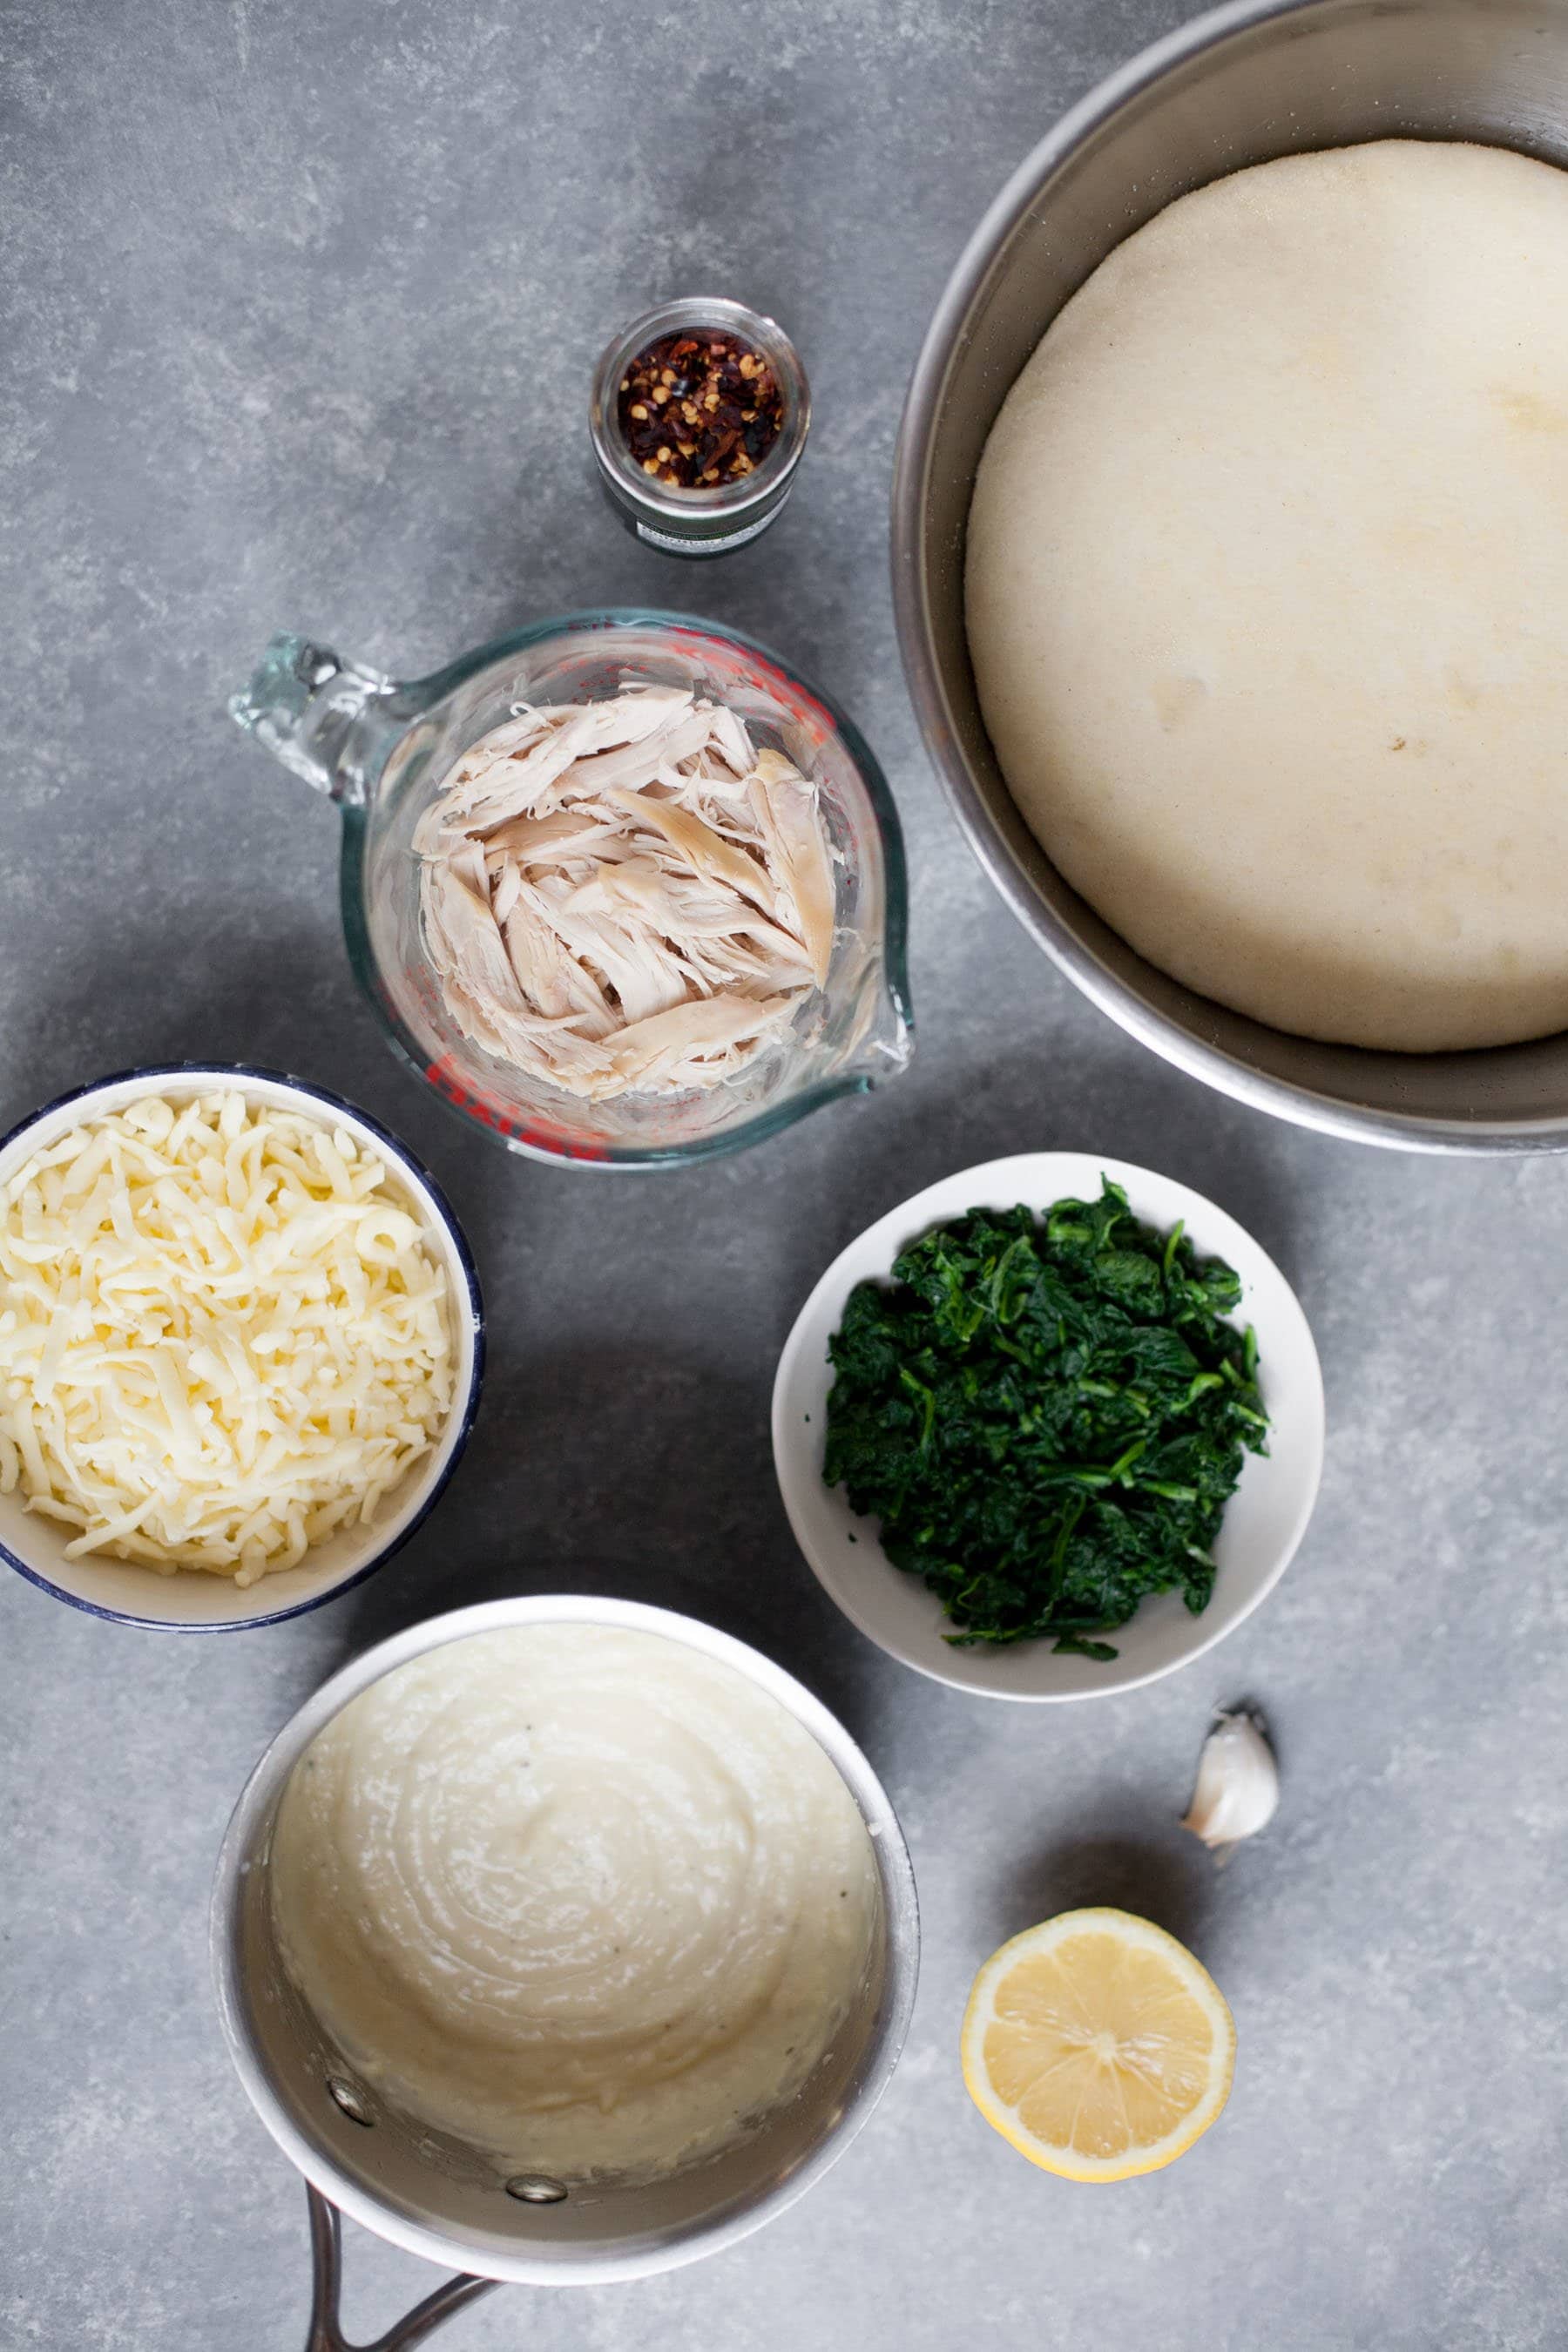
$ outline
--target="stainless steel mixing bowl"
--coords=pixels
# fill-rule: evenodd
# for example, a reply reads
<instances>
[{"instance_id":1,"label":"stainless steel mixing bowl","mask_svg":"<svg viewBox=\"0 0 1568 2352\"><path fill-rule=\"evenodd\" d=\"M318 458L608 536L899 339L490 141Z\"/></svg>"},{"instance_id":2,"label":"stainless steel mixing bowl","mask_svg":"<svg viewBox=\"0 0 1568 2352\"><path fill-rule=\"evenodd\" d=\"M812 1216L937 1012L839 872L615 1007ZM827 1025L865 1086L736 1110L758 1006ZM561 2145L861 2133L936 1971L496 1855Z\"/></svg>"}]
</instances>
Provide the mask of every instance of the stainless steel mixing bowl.
<instances>
[{"instance_id":1,"label":"stainless steel mixing bowl","mask_svg":"<svg viewBox=\"0 0 1568 2352\"><path fill-rule=\"evenodd\" d=\"M655 1608L586 1595L510 1599L439 1616L384 1642L335 1675L291 1719L263 1756L237 1806L219 1856L212 1906L213 1956L222 2023L236 2069L264 2125L309 2182L316 2288L307 2352L347 2352L337 2322L340 2209L384 2238L460 2272L366 2352L400 2352L496 2281L562 2284L612 2281L673 2268L737 2241L795 2200L829 2167L868 2118L896 2064L913 2003L920 1944L916 1895L907 1851L889 1801L858 1747L826 1708L767 1657L700 1622ZM269 1843L278 1806L293 1767L323 1726L374 1680L445 1643L498 1630L563 1622L602 1624L658 1633L729 1665L797 1718L834 1763L868 1825L879 1875L880 1902L873 1955L854 2009L803 2089L742 2143L647 2186L570 2188L533 2175L503 2181L479 2152L400 2118L335 2051L283 1971L273 1932L268 1882Z\"/></svg>"},{"instance_id":2,"label":"stainless steel mixing bowl","mask_svg":"<svg viewBox=\"0 0 1568 2352\"><path fill-rule=\"evenodd\" d=\"M1322 1045L1269 1029L1184 989L1137 954L1062 880L1013 805L982 723L964 637L963 581L966 519L977 462L1002 401L1058 310L1115 246L1179 194L1220 175L1284 153L1392 136L1476 140L1568 164L1568 0L1243 0L1200 17L1116 73L1058 123L1007 184L973 237L941 301L916 368L900 433L893 497L893 587L906 672L924 733L962 827L1008 905L1073 982L1125 1029L1184 1070L1243 1101L1304 1125L1369 1141L1430 1150L1488 1152L1568 1149L1568 1033L1530 1045L1426 1057Z\"/></svg>"}]
</instances>

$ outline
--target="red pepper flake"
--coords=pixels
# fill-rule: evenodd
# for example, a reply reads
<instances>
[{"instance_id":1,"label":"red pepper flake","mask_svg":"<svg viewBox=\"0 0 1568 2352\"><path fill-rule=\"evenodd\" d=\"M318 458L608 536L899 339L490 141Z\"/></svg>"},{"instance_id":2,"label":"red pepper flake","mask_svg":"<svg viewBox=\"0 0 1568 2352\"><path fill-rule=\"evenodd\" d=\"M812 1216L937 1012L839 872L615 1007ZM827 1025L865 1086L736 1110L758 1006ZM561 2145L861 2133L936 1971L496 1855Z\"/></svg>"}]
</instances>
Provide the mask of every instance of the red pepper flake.
<instances>
[{"instance_id":1,"label":"red pepper flake","mask_svg":"<svg viewBox=\"0 0 1568 2352\"><path fill-rule=\"evenodd\" d=\"M726 332L668 333L645 348L631 361L619 385L618 419L633 460L667 488L712 488L752 473L777 441L783 424L783 396L772 366L763 355ZM672 446L668 422L677 415L685 429Z\"/></svg>"}]
</instances>

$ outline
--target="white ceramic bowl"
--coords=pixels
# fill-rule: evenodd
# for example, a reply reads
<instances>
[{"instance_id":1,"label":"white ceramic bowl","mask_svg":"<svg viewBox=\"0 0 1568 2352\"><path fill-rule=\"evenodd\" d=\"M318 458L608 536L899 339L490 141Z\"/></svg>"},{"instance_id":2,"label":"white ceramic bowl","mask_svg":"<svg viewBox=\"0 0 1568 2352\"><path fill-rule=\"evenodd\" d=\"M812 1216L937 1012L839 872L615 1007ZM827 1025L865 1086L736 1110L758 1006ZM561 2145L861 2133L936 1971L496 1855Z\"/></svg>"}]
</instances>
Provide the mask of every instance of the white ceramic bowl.
<instances>
[{"instance_id":1,"label":"white ceramic bowl","mask_svg":"<svg viewBox=\"0 0 1568 2352\"><path fill-rule=\"evenodd\" d=\"M344 1529L308 1553L298 1567L268 1575L243 1591L228 1578L189 1570L166 1577L137 1564L91 1557L67 1559L70 1530L25 1508L20 1492L0 1496L0 1558L46 1591L89 1613L141 1626L182 1631L234 1630L278 1622L312 1608L367 1578L401 1547L434 1506L467 1442L477 1410L484 1358L483 1314L476 1270L460 1226L434 1181L402 1144L371 1118L322 1089L279 1074L237 1065L181 1064L140 1067L59 1097L0 1139L0 1185L36 1151L72 1127L154 1094L176 1102L223 1088L238 1087L251 1103L264 1103L342 1125L386 1164L388 1181L415 1216L446 1275L457 1351L453 1402L442 1441L392 1493L374 1526Z\"/></svg>"},{"instance_id":2,"label":"white ceramic bowl","mask_svg":"<svg viewBox=\"0 0 1568 2352\"><path fill-rule=\"evenodd\" d=\"M1276 1265L1237 1223L1203 1196L1155 1172L1093 1154L1059 1152L1015 1156L960 1172L929 1188L878 1221L833 1262L803 1307L781 1356L773 1399L773 1443L781 1493L798 1544L824 1588L858 1629L893 1656L942 1682L992 1696L1043 1701L1108 1696L1155 1679L1206 1652L1253 1611L1283 1574L1306 1528L1320 1482L1324 1442L1324 1399L1317 1353L1303 1310ZM1124 1188L1134 1213L1164 1231L1181 1219L1198 1255L1223 1256L1242 1278L1242 1300L1233 1321L1257 1328L1260 1386L1272 1424L1268 1456L1248 1456L1215 1545L1216 1580L1207 1610L1194 1617L1175 1591L1152 1597L1114 1636L1115 1663L1056 1653L1047 1640L994 1648L953 1646L941 1606L917 1576L893 1567L880 1549L876 1520L859 1517L822 1476L830 1367L826 1351L853 1288L865 1278L888 1278L900 1251L928 1229L979 1208L1045 1210L1063 1197L1098 1197L1102 1173Z\"/></svg>"}]
</instances>

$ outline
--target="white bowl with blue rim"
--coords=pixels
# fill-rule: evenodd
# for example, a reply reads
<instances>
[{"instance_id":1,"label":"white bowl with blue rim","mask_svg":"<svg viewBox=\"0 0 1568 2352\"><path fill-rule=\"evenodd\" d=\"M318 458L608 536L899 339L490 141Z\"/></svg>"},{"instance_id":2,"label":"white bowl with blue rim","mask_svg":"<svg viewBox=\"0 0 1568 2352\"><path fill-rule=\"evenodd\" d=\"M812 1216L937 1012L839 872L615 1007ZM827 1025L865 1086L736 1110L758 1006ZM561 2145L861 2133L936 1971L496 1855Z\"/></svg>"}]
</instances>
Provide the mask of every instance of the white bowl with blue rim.
<instances>
[{"instance_id":1,"label":"white bowl with blue rim","mask_svg":"<svg viewBox=\"0 0 1568 2352\"><path fill-rule=\"evenodd\" d=\"M27 1509L21 1488L0 1497L0 1559L44 1591L93 1615L143 1627L190 1632L236 1630L277 1622L321 1605L369 1578L407 1541L438 1500L466 1445L478 1408L484 1362L484 1315L474 1261L457 1218L433 1179L405 1145L368 1115L329 1091L282 1074L227 1063L176 1063L126 1071L66 1094L28 1117L0 1142L0 1187L33 1155L71 1129L155 1095L177 1104L216 1091L238 1089L249 1104L269 1106L345 1129L385 1166L387 1187L416 1220L426 1247L445 1274L454 1352L453 1399L439 1442L388 1496L373 1525L353 1524L310 1549L296 1567L270 1573L243 1590L229 1577L184 1569L167 1576L142 1565L92 1556L68 1558L71 1529Z\"/></svg>"},{"instance_id":2,"label":"white bowl with blue rim","mask_svg":"<svg viewBox=\"0 0 1568 2352\"><path fill-rule=\"evenodd\" d=\"M873 1223L826 1270L801 1310L780 1359L773 1399L773 1444L781 1495L800 1549L830 1597L858 1629L890 1655L942 1683L988 1696L1047 1702L1110 1696L1154 1680L1198 1658L1239 1624L1271 1593L1297 1550L1315 1503L1324 1456L1325 1420L1321 1373L1308 1319L1284 1276L1257 1241L1217 1204L1167 1176L1095 1153L1051 1152L1016 1156L963 1171L924 1190ZM827 1402L834 1377L827 1349L854 1288L864 1280L888 1283L900 1252L930 1229L976 1211L1029 1206L1039 1217L1063 1198L1098 1198L1103 1177L1122 1187L1135 1216L1165 1233L1180 1222L1199 1257L1223 1257L1241 1278L1241 1302L1226 1321L1256 1330L1259 1386L1270 1423L1268 1454L1247 1456L1213 1549L1216 1575L1207 1608L1194 1616L1175 1591L1150 1596L1113 1635L1114 1662L1056 1652L1048 1638L1004 1646L960 1645L939 1601L919 1576L894 1566L881 1548L878 1521L853 1511L844 1489L824 1484Z\"/></svg>"}]
</instances>

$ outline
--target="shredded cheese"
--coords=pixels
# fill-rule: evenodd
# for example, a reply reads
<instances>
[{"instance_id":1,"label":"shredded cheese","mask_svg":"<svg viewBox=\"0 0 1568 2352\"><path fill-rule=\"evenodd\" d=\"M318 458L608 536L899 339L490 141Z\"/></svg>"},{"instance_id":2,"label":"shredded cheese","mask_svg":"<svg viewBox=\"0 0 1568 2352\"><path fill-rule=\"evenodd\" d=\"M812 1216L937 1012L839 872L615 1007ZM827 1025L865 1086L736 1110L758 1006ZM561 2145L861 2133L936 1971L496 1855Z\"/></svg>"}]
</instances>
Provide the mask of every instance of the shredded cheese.
<instances>
[{"instance_id":1,"label":"shredded cheese","mask_svg":"<svg viewBox=\"0 0 1568 2352\"><path fill-rule=\"evenodd\" d=\"M389 1190L385 1167L347 1131L225 1091L176 1106L156 1095L73 1129L39 1150L0 1190L0 1490L75 1529L67 1556L105 1553L171 1574L184 1567L232 1576L241 1587L300 1562L309 1549L354 1519L364 1524L444 1431L453 1395L453 1353L442 1273L414 1219Z\"/></svg>"}]
</instances>

